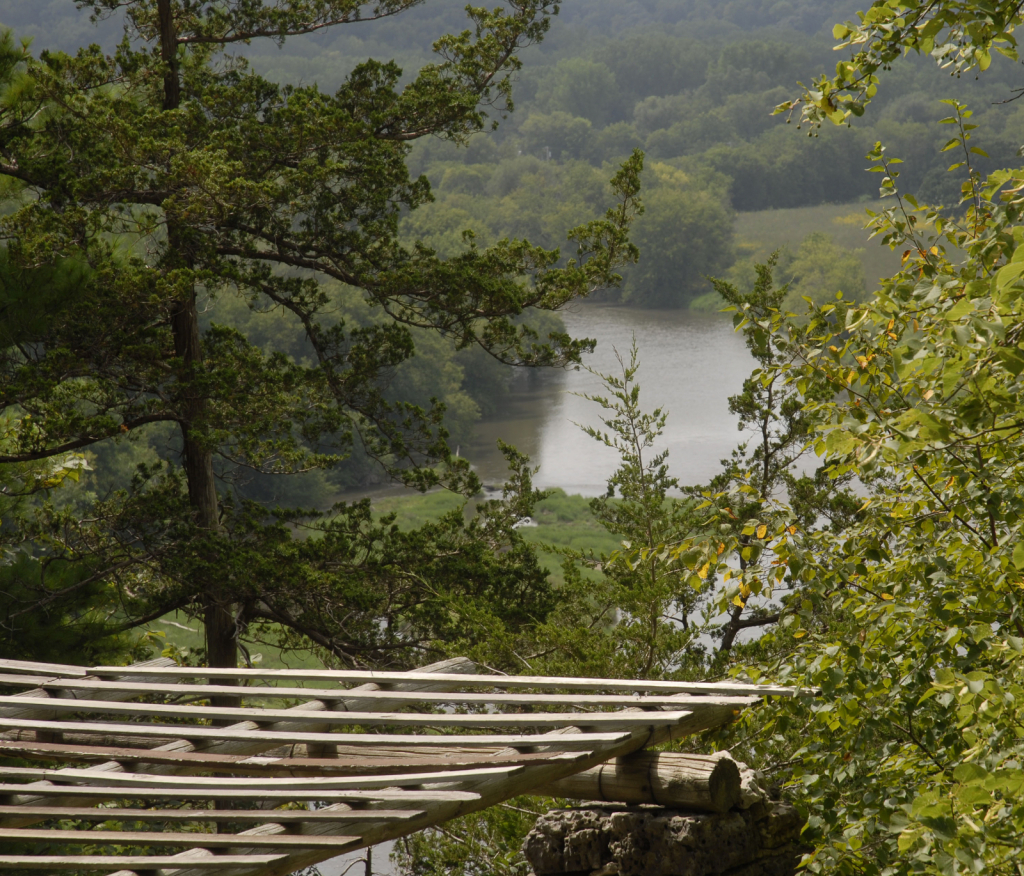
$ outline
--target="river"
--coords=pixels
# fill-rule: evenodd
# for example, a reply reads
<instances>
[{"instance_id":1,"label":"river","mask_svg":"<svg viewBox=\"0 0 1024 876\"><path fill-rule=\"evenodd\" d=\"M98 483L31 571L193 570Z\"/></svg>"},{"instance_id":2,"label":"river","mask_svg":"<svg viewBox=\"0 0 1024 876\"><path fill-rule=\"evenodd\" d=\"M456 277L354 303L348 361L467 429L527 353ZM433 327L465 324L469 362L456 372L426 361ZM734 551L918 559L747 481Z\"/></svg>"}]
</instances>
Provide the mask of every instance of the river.
<instances>
[{"instance_id":1,"label":"river","mask_svg":"<svg viewBox=\"0 0 1024 876\"><path fill-rule=\"evenodd\" d=\"M597 372L622 374L616 353L627 359L635 337L640 361L641 406L649 412L660 405L668 414L666 428L655 450L668 449L670 470L684 485L705 482L720 469L720 463L741 440L735 418L728 410L728 396L739 392L754 363L727 316L675 310L661 311L584 304L562 312L570 335L595 339L598 347L585 363ZM598 377L582 370L524 372L517 375L498 415L479 424L472 444L459 448L488 486L502 483L507 470L496 446L498 438L514 445L540 467L534 483L541 488L560 487L567 492L591 496L605 492L607 480L617 466L617 455L584 434L575 423L600 426L600 407L576 394L606 394ZM365 852L340 857L320 866L322 876L363 876L365 868L360 859ZM373 872L379 876L396 872L388 859L391 843L375 850Z\"/></svg>"},{"instance_id":2,"label":"river","mask_svg":"<svg viewBox=\"0 0 1024 876\"><path fill-rule=\"evenodd\" d=\"M617 354L627 360L635 337L640 363L637 379L641 387L641 405L647 412L661 406L669 416L657 449L669 449L669 468L682 484L704 483L720 469L720 463L741 440L735 418L729 411L727 397L739 392L754 363L728 316L676 310L658 311L587 304L562 312L570 335L595 339L598 347L585 363L596 372L622 374ZM496 448L498 438L515 445L540 468L535 480L538 487L560 487L568 493L590 496L601 494L618 461L615 453L584 434L576 423L600 427L600 407L577 394L607 394L597 376L583 369L559 371L533 371L518 374L499 414L479 424L472 445L460 448L486 484L501 484L505 475L504 460Z\"/></svg>"}]
</instances>

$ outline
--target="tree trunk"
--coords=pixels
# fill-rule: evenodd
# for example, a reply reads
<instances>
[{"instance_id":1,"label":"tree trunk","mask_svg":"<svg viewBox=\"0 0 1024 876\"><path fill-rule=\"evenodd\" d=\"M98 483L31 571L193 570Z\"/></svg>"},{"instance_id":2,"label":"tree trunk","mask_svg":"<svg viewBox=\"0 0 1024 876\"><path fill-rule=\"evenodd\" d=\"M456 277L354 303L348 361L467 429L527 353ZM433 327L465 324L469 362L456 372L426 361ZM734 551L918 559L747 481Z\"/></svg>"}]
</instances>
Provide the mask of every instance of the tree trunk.
<instances>
[{"instance_id":1,"label":"tree trunk","mask_svg":"<svg viewBox=\"0 0 1024 876\"><path fill-rule=\"evenodd\" d=\"M161 59L167 66L164 76L164 99L163 106L164 110L176 109L180 104L180 81L178 75L177 44L176 31L171 4L171 0L157 0L158 20L160 30L161 46Z\"/></svg>"},{"instance_id":2,"label":"tree trunk","mask_svg":"<svg viewBox=\"0 0 1024 876\"><path fill-rule=\"evenodd\" d=\"M219 505L211 451L196 440L192 432L193 425L202 421L207 405L205 397L191 392L187 384L182 399L179 422L183 440L184 468L188 485L189 501L198 526L211 532L220 532ZM208 666L222 668L237 667L236 625L232 600L212 582L205 582L204 624ZM176 356L183 361L185 380L191 383L193 374L202 367L202 348L194 289L172 315L171 324ZM161 57L165 65L163 110L178 109L181 99L176 31L171 0L158 0L157 7L160 36ZM181 234L172 217L167 217L168 262L192 266L192 260L186 235ZM211 698L211 704L218 706L236 706L240 700L229 695Z\"/></svg>"}]
</instances>

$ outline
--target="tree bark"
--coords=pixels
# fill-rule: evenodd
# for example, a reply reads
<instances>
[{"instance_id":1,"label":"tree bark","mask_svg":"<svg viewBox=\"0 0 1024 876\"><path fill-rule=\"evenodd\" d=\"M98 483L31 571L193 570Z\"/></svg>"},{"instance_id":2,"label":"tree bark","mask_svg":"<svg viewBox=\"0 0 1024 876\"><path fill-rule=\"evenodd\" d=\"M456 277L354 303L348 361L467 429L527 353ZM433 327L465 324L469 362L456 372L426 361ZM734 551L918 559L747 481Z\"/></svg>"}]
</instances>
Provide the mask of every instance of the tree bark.
<instances>
[{"instance_id":1,"label":"tree bark","mask_svg":"<svg viewBox=\"0 0 1024 876\"><path fill-rule=\"evenodd\" d=\"M163 110L177 109L180 104L180 82L178 74L177 40L171 0L157 0L158 21L160 30L161 50L161 59L166 65L164 77L164 93Z\"/></svg>"},{"instance_id":2,"label":"tree bark","mask_svg":"<svg viewBox=\"0 0 1024 876\"><path fill-rule=\"evenodd\" d=\"M190 504L197 523L203 529L215 534L222 531L212 452L193 435L193 426L203 420L208 403L201 394L193 391L195 374L202 367L203 357L195 290L193 289L178 306L170 319L176 355L182 362L186 384L179 413L179 421L183 442L183 458ZM203 612L208 666L220 668L237 667L237 637L234 607L230 598L211 582L206 582ZM165 111L177 109L181 101L176 28L171 0L158 0L157 7L160 36L161 58L165 65L163 107ZM191 266L193 262L187 240L172 217L168 217L167 226L168 262ZM216 706L236 706L239 701L234 696L213 697L211 703Z\"/></svg>"}]
</instances>

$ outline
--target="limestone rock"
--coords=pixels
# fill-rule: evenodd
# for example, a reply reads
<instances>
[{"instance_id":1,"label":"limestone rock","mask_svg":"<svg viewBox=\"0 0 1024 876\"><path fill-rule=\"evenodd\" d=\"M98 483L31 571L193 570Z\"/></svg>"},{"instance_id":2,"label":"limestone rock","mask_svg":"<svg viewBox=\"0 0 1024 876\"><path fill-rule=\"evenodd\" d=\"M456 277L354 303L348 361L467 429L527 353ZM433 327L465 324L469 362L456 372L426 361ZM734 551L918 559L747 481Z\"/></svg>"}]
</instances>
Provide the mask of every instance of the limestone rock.
<instances>
[{"instance_id":1,"label":"limestone rock","mask_svg":"<svg viewBox=\"0 0 1024 876\"><path fill-rule=\"evenodd\" d=\"M536 876L568 874L575 876L773 876L792 876L805 849L798 841L803 822L798 812L787 803L759 800L746 809L719 814L698 814L652 806L629 807L609 805L554 811L542 816L524 843L524 852Z\"/></svg>"}]
</instances>

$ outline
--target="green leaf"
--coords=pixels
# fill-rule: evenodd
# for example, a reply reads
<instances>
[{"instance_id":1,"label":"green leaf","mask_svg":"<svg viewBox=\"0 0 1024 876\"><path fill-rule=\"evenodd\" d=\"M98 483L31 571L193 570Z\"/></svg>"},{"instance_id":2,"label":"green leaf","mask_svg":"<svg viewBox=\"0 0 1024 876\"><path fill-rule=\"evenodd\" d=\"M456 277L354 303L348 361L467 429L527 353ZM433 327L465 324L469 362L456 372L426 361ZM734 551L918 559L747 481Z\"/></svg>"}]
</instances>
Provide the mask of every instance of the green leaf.
<instances>
[{"instance_id":1,"label":"green leaf","mask_svg":"<svg viewBox=\"0 0 1024 876\"><path fill-rule=\"evenodd\" d=\"M982 782L988 778L989 774L987 770L977 764L969 762L965 762L960 764L953 769L953 778L957 781L963 784Z\"/></svg>"},{"instance_id":2,"label":"green leaf","mask_svg":"<svg viewBox=\"0 0 1024 876\"><path fill-rule=\"evenodd\" d=\"M1012 552L1012 562L1016 569L1024 571L1024 541L1018 541L1015 545Z\"/></svg>"}]
</instances>

